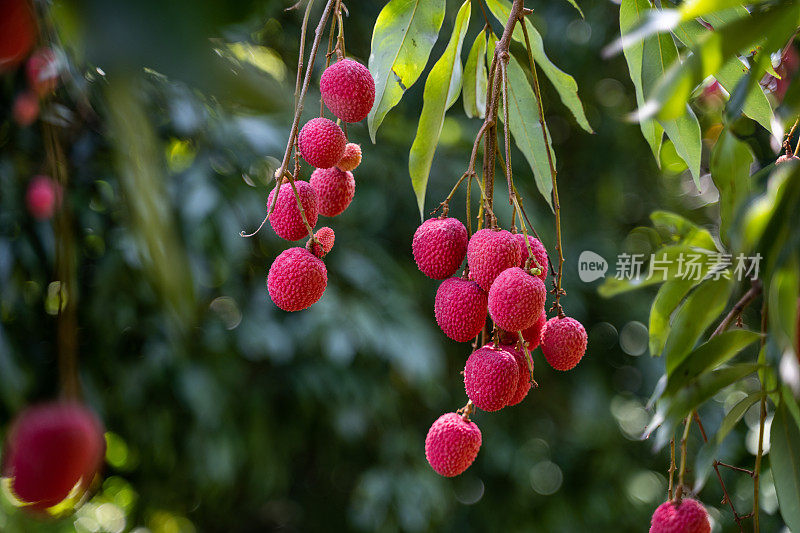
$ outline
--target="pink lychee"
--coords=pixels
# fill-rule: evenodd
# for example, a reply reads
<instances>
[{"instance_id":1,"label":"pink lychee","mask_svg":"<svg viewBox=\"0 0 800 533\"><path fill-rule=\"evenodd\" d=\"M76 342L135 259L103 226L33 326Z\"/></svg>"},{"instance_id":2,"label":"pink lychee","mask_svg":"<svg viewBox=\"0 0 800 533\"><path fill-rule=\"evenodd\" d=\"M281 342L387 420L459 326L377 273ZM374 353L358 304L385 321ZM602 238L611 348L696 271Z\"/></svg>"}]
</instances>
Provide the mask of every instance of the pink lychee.
<instances>
[{"instance_id":1,"label":"pink lychee","mask_svg":"<svg viewBox=\"0 0 800 533\"><path fill-rule=\"evenodd\" d=\"M308 231L305 225L290 182L281 184L274 210L269 217L269 221L276 234L282 238L291 241L295 241L308 236ZM317 197L314 189L308 182L301 180L295 180L294 184L301 202L307 221L312 228L316 225L318 217ZM272 207L274 196L274 188L268 196L267 205L268 210Z\"/></svg>"},{"instance_id":2,"label":"pink lychee","mask_svg":"<svg viewBox=\"0 0 800 533\"><path fill-rule=\"evenodd\" d=\"M465 471L474 461L480 448L482 440L481 432L475 423L465 419L457 413L451 412L442 415L433 423L427 434L425 442L425 454L430 465L439 474L446 477L454 477Z\"/></svg>"},{"instance_id":3,"label":"pink lychee","mask_svg":"<svg viewBox=\"0 0 800 533\"><path fill-rule=\"evenodd\" d=\"M355 181L352 173L348 171L343 171L335 167L325 169L315 169L310 178L310 183L316 193L319 214L329 217L337 216L347 209L353 199L355 191Z\"/></svg>"},{"instance_id":4,"label":"pink lychee","mask_svg":"<svg viewBox=\"0 0 800 533\"><path fill-rule=\"evenodd\" d=\"M306 249L312 252L316 257L321 258L330 252L334 244L335 238L335 234L333 229L327 226L319 229L314 235L319 242L318 244L309 239L306 245Z\"/></svg>"},{"instance_id":5,"label":"pink lychee","mask_svg":"<svg viewBox=\"0 0 800 533\"><path fill-rule=\"evenodd\" d=\"M788 161L796 160L800 160L800 157L796 156L792 154L784 154L777 158L777 159L774 164L778 165L784 163Z\"/></svg>"},{"instance_id":6,"label":"pink lychee","mask_svg":"<svg viewBox=\"0 0 800 533\"><path fill-rule=\"evenodd\" d=\"M482 289L488 292L494 280L500 273L509 268L519 266L521 259L521 250L519 242L511 233L505 230L498 231L487 228L477 231L469 241L467 249L467 260L471 279L473 279L480 285Z\"/></svg>"},{"instance_id":7,"label":"pink lychee","mask_svg":"<svg viewBox=\"0 0 800 533\"><path fill-rule=\"evenodd\" d=\"M59 74L59 62L53 50L45 47L34 52L28 60L25 68L27 80L30 87L34 92L40 96L44 96L54 91L57 86Z\"/></svg>"},{"instance_id":8,"label":"pink lychee","mask_svg":"<svg viewBox=\"0 0 800 533\"><path fill-rule=\"evenodd\" d=\"M416 230L412 243L412 251L419 270L427 276L433 279L445 279L454 274L463 261L467 247L467 232L465 226L456 218L433 218L425 221Z\"/></svg>"},{"instance_id":9,"label":"pink lychee","mask_svg":"<svg viewBox=\"0 0 800 533\"><path fill-rule=\"evenodd\" d=\"M33 123L39 115L39 100L36 94L30 91L26 91L18 94L14 101L12 111L12 116L17 124L24 127Z\"/></svg>"},{"instance_id":10,"label":"pink lychee","mask_svg":"<svg viewBox=\"0 0 800 533\"><path fill-rule=\"evenodd\" d=\"M358 167L362 159L362 152L359 144L352 143L347 143L344 154L336 166L338 169L345 171L351 171Z\"/></svg>"},{"instance_id":11,"label":"pink lychee","mask_svg":"<svg viewBox=\"0 0 800 533\"><path fill-rule=\"evenodd\" d=\"M527 395L531 387L531 368L529 368L527 358L524 351L519 348L517 344L501 345L500 348L512 354L517 362L518 368L518 380L515 388L507 403L507 406L513 406L522 402Z\"/></svg>"},{"instance_id":12,"label":"pink lychee","mask_svg":"<svg viewBox=\"0 0 800 533\"><path fill-rule=\"evenodd\" d=\"M649 533L709 533L711 529L708 514L702 504L695 499L684 498L679 502L666 501L657 508L652 517Z\"/></svg>"},{"instance_id":13,"label":"pink lychee","mask_svg":"<svg viewBox=\"0 0 800 533\"><path fill-rule=\"evenodd\" d=\"M537 267L537 261L540 268L541 266L541 272L538 276L542 281L546 281L549 265L549 260L547 251L539 239L529 235L528 240L536 262L531 261L529 267L533 268ZM525 239L523 234L514 234L519 243L521 248L521 260L519 266L524 269L529 256L528 253L528 246L525 245Z\"/></svg>"},{"instance_id":14,"label":"pink lychee","mask_svg":"<svg viewBox=\"0 0 800 533\"><path fill-rule=\"evenodd\" d=\"M48 176L39 175L33 177L30 182L26 194L26 203L29 213L35 218L41 220L51 219L60 201L61 193L61 189L58 183Z\"/></svg>"},{"instance_id":15,"label":"pink lychee","mask_svg":"<svg viewBox=\"0 0 800 533\"><path fill-rule=\"evenodd\" d=\"M329 119L318 117L309 121L304 125L299 133L298 139L301 155L308 163L317 168L329 168L335 166L343 156L347 142L345 135L339 126Z\"/></svg>"},{"instance_id":16,"label":"pink lychee","mask_svg":"<svg viewBox=\"0 0 800 533\"><path fill-rule=\"evenodd\" d=\"M570 317L559 318L555 317L547 321L542 331L541 338L541 349L548 363L556 370L565 371L572 369L578 364L584 355L587 345L587 335L582 323Z\"/></svg>"},{"instance_id":17,"label":"pink lychee","mask_svg":"<svg viewBox=\"0 0 800 533\"><path fill-rule=\"evenodd\" d=\"M323 73L320 80L320 89L323 100L334 115L345 122L353 123L358 122L367 117L373 105L375 97L375 83L367 67L355 61L348 59L344 59L329 66Z\"/></svg>"},{"instance_id":18,"label":"pink lychee","mask_svg":"<svg viewBox=\"0 0 800 533\"><path fill-rule=\"evenodd\" d=\"M547 321L546 311L543 309L537 320L529 327L523 330L522 331L523 338L528 344L529 350L532 350L539 346L541 339L541 333L544 326Z\"/></svg>"},{"instance_id":19,"label":"pink lychee","mask_svg":"<svg viewBox=\"0 0 800 533\"><path fill-rule=\"evenodd\" d=\"M543 282L540 278L531 275L519 267L512 267L500 273L491 285L488 296L489 313L497 326L508 331L521 331L531 326L540 316L544 308L547 292Z\"/></svg>"},{"instance_id":20,"label":"pink lychee","mask_svg":"<svg viewBox=\"0 0 800 533\"><path fill-rule=\"evenodd\" d=\"M436 294L434 307L437 324L448 337L459 342L466 342L474 338L483 328L486 322L487 312L487 294L473 281L460 278L448 278L441 283Z\"/></svg>"},{"instance_id":21,"label":"pink lychee","mask_svg":"<svg viewBox=\"0 0 800 533\"><path fill-rule=\"evenodd\" d=\"M298 311L306 308L317 302L323 296L327 283L327 271L323 262L304 248L294 247L286 250L276 257L269 270L267 281L267 288L272 301L279 307L285 311Z\"/></svg>"},{"instance_id":22,"label":"pink lychee","mask_svg":"<svg viewBox=\"0 0 800 533\"><path fill-rule=\"evenodd\" d=\"M503 408L513 396L516 390L519 377L518 363L512 354L505 350L492 346L485 346L473 352L467 360L464 371L464 377L465 389L468 396L477 407L485 411L496 411Z\"/></svg>"}]
</instances>

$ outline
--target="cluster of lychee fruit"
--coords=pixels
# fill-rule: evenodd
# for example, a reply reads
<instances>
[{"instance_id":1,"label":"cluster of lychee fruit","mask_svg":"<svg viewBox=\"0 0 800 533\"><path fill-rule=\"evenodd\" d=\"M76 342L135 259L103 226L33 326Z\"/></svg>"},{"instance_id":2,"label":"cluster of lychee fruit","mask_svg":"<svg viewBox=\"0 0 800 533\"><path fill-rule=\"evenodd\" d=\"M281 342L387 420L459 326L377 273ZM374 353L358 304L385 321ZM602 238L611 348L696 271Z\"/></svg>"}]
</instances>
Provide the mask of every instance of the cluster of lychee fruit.
<instances>
[{"instance_id":1,"label":"cluster of lychee fruit","mask_svg":"<svg viewBox=\"0 0 800 533\"><path fill-rule=\"evenodd\" d=\"M566 371L575 367L584 355L587 345L587 334L581 323L560 313L548 320L545 309L549 260L545 247L537 238L494 228L480 229L469 238L466 228L458 219L443 216L426 220L416 231L411 247L419 270L430 278L443 280L435 295L434 312L437 323L447 337L459 342L475 341L476 348L468 358L463 373L465 390L471 404L480 409L491 412L523 402L533 383L533 361L529 352L540 345L546 361L556 370ZM469 467L477 455L481 442L481 431L469 418L471 408L456 412L446 413L434 422L427 435L425 446L427 459L436 472L444 476L456 476ZM477 348L477 339L487 324L487 316L494 322L493 340ZM462 276L453 278L466 256L467 266Z\"/></svg>"},{"instance_id":2,"label":"cluster of lychee fruit","mask_svg":"<svg viewBox=\"0 0 800 533\"><path fill-rule=\"evenodd\" d=\"M297 142L301 157L314 168L309 181L297 179L290 181L285 178L277 190L277 200L274 191L268 196L267 209L274 208L267 218L277 235L289 241L296 241L308 236L306 221L311 228L315 227L319 216L334 217L345 211L353 200L355 192L355 179L352 171L360 164L362 156L360 145L349 142L338 123L323 117L310 119L299 131ZM321 298L327 286L327 270L321 258L331 251L335 236L331 227L321 227L309 240L305 248L295 247L287 249L276 258L270 267L267 280L268 293L275 304L285 311L298 311L309 307ZM320 87L322 98L327 107L339 120L350 123L363 121L371 110L375 95L375 84L369 70L358 62L348 59L341 59L327 68L321 76Z\"/></svg>"}]
</instances>

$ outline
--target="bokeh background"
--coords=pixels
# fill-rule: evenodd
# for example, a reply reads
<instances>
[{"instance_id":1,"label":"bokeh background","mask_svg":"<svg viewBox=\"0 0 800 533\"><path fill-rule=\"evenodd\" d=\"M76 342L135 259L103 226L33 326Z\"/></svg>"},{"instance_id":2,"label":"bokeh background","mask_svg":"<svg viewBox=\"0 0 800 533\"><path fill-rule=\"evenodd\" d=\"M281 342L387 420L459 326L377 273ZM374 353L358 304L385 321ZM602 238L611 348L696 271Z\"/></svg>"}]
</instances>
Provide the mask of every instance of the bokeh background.
<instances>
[{"instance_id":1,"label":"bokeh background","mask_svg":"<svg viewBox=\"0 0 800 533\"><path fill-rule=\"evenodd\" d=\"M583 133L544 82L546 113L557 154L565 250L565 309L584 323L590 336L587 356L573 372L557 373L534 351L538 388L518 407L473 416L484 436L477 462L458 479L441 479L426 463L422 443L433 419L466 403L460 372L470 349L442 335L432 315L436 283L416 271L410 243L419 218L406 167L421 103L422 83L415 84L384 122L373 146L363 123L348 128L350 139L363 145L364 161L356 172L356 198L343 216L319 222L336 230L336 245L326 261L330 281L324 297L309 310L288 315L273 306L264 288L272 259L289 246L267 227L253 239L242 239L238 231L256 227L265 214L265 199L289 132L302 11L283 11L291 2L57 0L50 4L42 35L69 58L68 74L36 125L22 129L11 120L10 103L25 84L21 73L2 76L0 128L0 428L26 405L58 396L58 282L55 243L72 245L78 284L70 297L76 306L80 381L86 402L100 414L108 429L105 477L91 501L74 515L56 523L29 520L2 499L0 530L11 532L372 531L646 531L653 509L666 498L667 454L638 439L649 418L644 406L664 363L647 354L647 318L654 289L603 299L576 275L579 252L591 249L608 259L612 275L617 253L646 252L656 245L640 230L654 209L674 210L705 226L716 221L715 192L709 178L698 195L668 141L659 168L636 126L624 119L636 106L623 56L602 60L599 50L618 34L618 6L606 0L582 0L585 20L566 2L533 2L550 58L576 78L594 135ZM44 132L52 126L60 133L69 180L64 204L73 219L67 226L34 220L25 209L24 194L31 176L48 172ZM459 100L448 115L431 173L426 210L439 203L465 168L479 121L466 119ZM545 245L554 248L554 222L519 151L511 152L518 189ZM367 63L372 26L384 2L350 1L345 26L348 55ZM722 448L725 462L751 467L759 414L751 412ZM701 494L720 532L735 530L713 478ZM763 529L772 532L782 528L768 469L762 480ZM742 392L726 388L700 414L712 429ZM752 482L746 475L723 471L738 509L752 506ZM714 139L719 112L713 96L695 100L708 139ZM775 157L766 135L742 123L761 162ZM458 5L451 1L432 59L443 51ZM318 114L318 63L303 119ZM497 212L503 225L509 224L510 212L498 186ZM476 3L466 41L470 42L483 23ZM451 215L464 219L463 190L452 203ZM324 2L317 2L311 18L314 25Z\"/></svg>"}]
</instances>

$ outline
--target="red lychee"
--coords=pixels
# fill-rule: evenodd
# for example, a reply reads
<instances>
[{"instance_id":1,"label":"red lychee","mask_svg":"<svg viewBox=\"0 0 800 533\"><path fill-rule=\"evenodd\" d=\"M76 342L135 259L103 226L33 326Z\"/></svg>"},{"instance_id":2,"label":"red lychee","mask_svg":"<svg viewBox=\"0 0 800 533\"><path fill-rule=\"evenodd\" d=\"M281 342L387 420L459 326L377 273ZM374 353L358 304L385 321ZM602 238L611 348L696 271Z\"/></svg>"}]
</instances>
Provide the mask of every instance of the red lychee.
<instances>
[{"instance_id":1,"label":"red lychee","mask_svg":"<svg viewBox=\"0 0 800 533\"><path fill-rule=\"evenodd\" d=\"M494 280L500 273L509 268L519 266L521 259L521 251L519 242L510 232L503 230L482 229L476 232L469 241L467 249L467 260L471 279L473 279L480 285L482 289L488 292Z\"/></svg>"},{"instance_id":2,"label":"red lychee","mask_svg":"<svg viewBox=\"0 0 800 533\"><path fill-rule=\"evenodd\" d=\"M348 59L344 59L331 65L323 72L320 82L320 88L323 100L334 115L345 122L351 123L358 122L367 117L373 105L375 97L375 83L367 67L355 61Z\"/></svg>"},{"instance_id":3,"label":"red lychee","mask_svg":"<svg viewBox=\"0 0 800 533\"><path fill-rule=\"evenodd\" d=\"M436 293L434 309L437 323L445 334L450 338L459 342L466 342L474 338L483 328L486 322L487 312L487 294L473 281L460 278L448 278L442 282Z\"/></svg>"},{"instance_id":4,"label":"red lychee","mask_svg":"<svg viewBox=\"0 0 800 533\"><path fill-rule=\"evenodd\" d=\"M28 60L25 68L27 80L30 87L34 92L40 96L44 96L54 91L57 86L59 74L59 62L53 50L45 47L34 52Z\"/></svg>"},{"instance_id":5,"label":"red lychee","mask_svg":"<svg viewBox=\"0 0 800 533\"><path fill-rule=\"evenodd\" d=\"M61 502L79 485L79 491L85 491L102 465L105 449L104 430L102 424L90 410L76 403L48 403L26 409L16 419L7 436L3 461L3 475L11 479L11 490L14 496L24 504L23 509L40 512Z\"/></svg>"},{"instance_id":6,"label":"red lychee","mask_svg":"<svg viewBox=\"0 0 800 533\"><path fill-rule=\"evenodd\" d=\"M352 143L347 143L344 154L336 166L338 169L345 171L351 171L358 167L362 159L362 152L359 144Z\"/></svg>"},{"instance_id":7,"label":"red lychee","mask_svg":"<svg viewBox=\"0 0 800 533\"><path fill-rule=\"evenodd\" d=\"M528 240L536 262L531 261L529 268L533 268L537 267L537 262L541 268L541 272L538 276L542 281L546 281L549 265L549 260L547 252L544 246L539 239L529 235ZM523 234L514 234L519 243L521 248L521 260L519 266L525 269L528 258L528 246L525 245L525 239Z\"/></svg>"},{"instance_id":8,"label":"red lychee","mask_svg":"<svg viewBox=\"0 0 800 533\"><path fill-rule=\"evenodd\" d=\"M481 432L475 423L465 419L457 413L451 412L442 415L433 423L427 434L425 442L425 452L427 460L433 469L442 476L449 477L457 476L466 470L474 461L480 448L482 440Z\"/></svg>"},{"instance_id":9,"label":"red lychee","mask_svg":"<svg viewBox=\"0 0 800 533\"><path fill-rule=\"evenodd\" d=\"M522 402L527 395L531 387L531 370L528 366L528 362L526 357L524 351L515 344L509 345L500 345L501 349L505 350L513 355L518 365L518 381L513 393L507 402L507 406L513 406Z\"/></svg>"},{"instance_id":10,"label":"red lychee","mask_svg":"<svg viewBox=\"0 0 800 533\"><path fill-rule=\"evenodd\" d=\"M48 176L39 175L33 177L30 182L26 194L26 203L29 213L35 218L41 220L51 219L60 201L61 192L60 185Z\"/></svg>"},{"instance_id":11,"label":"red lychee","mask_svg":"<svg viewBox=\"0 0 800 533\"><path fill-rule=\"evenodd\" d=\"M433 279L445 279L454 274L463 261L467 247L467 232L465 226L456 218L433 218L425 221L416 230L412 243L412 251L419 270L427 276Z\"/></svg>"},{"instance_id":12,"label":"red lychee","mask_svg":"<svg viewBox=\"0 0 800 533\"><path fill-rule=\"evenodd\" d=\"M792 154L784 154L777 158L775 162L776 165L787 162L788 161L796 160L800 160L800 157L796 156Z\"/></svg>"},{"instance_id":13,"label":"red lychee","mask_svg":"<svg viewBox=\"0 0 800 533\"><path fill-rule=\"evenodd\" d=\"M306 308L317 302L323 296L327 283L327 271L323 262L304 248L294 247L286 250L276 257L269 270L267 281L267 288L272 301L279 307L285 311L298 311Z\"/></svg>"},{"instance_id":14,"label":"red lychee","mask_svg":"<svg viewBox=\"0 0 800 533\"><path fill-rule=\"evenodd\" d=\"M303 221L291 184L287 182L281 184L274 210L269 217L269 221L276 234L282 238L291 241L295 241L308 236L308 231ZM308 182L296 179L295 184L307 221L312 228L316 225L318 217L317 198L315 190ZM268 211L273 205L274 190L268 195L267 206Z\"/></svg>"},{"instance_id":15,"label":"red lychee","mask_svg":"<svg viewBox=\"0 0 800 533\"><path fill-rule=\"evenodd\" d=\"M696 500L689 498L683 498L680 503L669 501L663 503L657 508L652 517L649 533L709 533L711 529L708 514L703 505Z\"/></svg>"},{"instance_id":16,"label":"red lychee","mask_svg":"<svg viewBox=\"0 0 800 533\"><path fill-rule=\"evenodd\" d=\"M572 369L578 364L584 355L587 345L587 334L582 324L573 318L567 317L562 318L554 317L547 321L542 331L541 338L541 349L548 363L556 370L565 371Z\"/></svg>"},{"instance_id":17,"label":"red lychee","mask_svg":"<svg viewBox=\"0 0 800 533\"><path fill-rule=\"evenodd\" d=\"M538 319L529 327L523 330L522 331L523 338L528 344L529 350L532 350L539 346L541 339L541 333L544 326L547 321L546 311L543 309Z\"/></svg>"},{"instance_id":18,"label":"red lychee","mask_svg":"<svg viewBox=\"0 0 800 533\"><path fill-rule=\"evenodd\" d=\"M512 354L500 348L487 345L473 352L467 360L464 371L464 380L466 393L475 406L485 411L496 411L503 408L514 395L516 390L519 377L518 363Z\"/></svg>"},{"instance_id":19,"label":"red lychee","mask_svg":"<svg viewBox=\"0 0 800 533\"><path fill-rule=\"evenodd\" d=\"M0 73L13 69L26 57L34 44L37 31L33 13L33 5L27 0L0 0L0 49Z\"/></svg>"},{"instance_id":20,"label":"red lychee","mask_svg":"<svg viewBox=\"0 0 800 533\"><path fill-rule=\"evenodd\" d=\"M544 284L540 278L531 275L519 267L512 267L500 273L491 285L488 296L489 313L498 327L508 331L521 331L531 326L540 316L544 308L547 292Z\"/></svg>"},{"instance_id":21,"label":"red lychee","mask_svg":"<svg viewBox=\"0 0 800 533\"><path fill-rule=\"evenodd\" d=\"M18 94L14 101L12 111L12 116L17 124L24 127L33 123L37 118L39 114L39 99L35 93L28 91Z\"/></svg>"},{"instance_id":22,"label":"red lychee","mask_svg":"<svg viewBox=\"0 0 800 533\"><path fill-rule=\"evenodd\" d=\"M310 238L305 247L317 257L321 258L331 251L335 240L335 234L333 229L329 227L322 227L314 234L319 243L319 244L314 243Z\"/></svg>"},{"instance_id":23,"label":"red lychee","mask_svg":"<svg viewBox=\"0 0 800 533\"><path fill-rule=\"evenodd\" d=\"M347 142L345 135L339 126L329 119L318 117L309 121L304 125L299 133L298 139L301 155L308 163L317 168L329 168L335 166L343 156Z\"/></svg>"},{"instance_id":24,"label":"red lychee","mask_svg":"<svg viewBox=\"0 0 800 533\"><path fill-rule=\"evenodd\" d=\"M315 169L310 178L310 183L316 193L319 214L329 217L337 216L347 209L353 199L355 190L355 181L352 173L348 171L343 171L335 167L325 169Z\"/></svg>"}]
</instances>

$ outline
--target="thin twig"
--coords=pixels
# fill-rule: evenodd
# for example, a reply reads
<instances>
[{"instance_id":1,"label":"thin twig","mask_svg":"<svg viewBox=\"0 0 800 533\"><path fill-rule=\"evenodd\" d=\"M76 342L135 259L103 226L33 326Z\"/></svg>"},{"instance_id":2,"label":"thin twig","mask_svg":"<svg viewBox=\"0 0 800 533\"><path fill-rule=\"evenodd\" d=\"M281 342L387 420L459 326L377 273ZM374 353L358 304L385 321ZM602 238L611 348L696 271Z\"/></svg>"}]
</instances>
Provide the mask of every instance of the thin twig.
<instances>
[{"instance_id":1,"label":"thin twig","mask_svg":"<svg viewBox=\"0 0 800 533\"><path fill-rule=\"evenodd\" d=\"M751 287L748 291L734 306L715 330L709 338L712 338L727 330L730 325L734 320L757 296L761 294L762 288L761 281L756 279L752 281Z\"/></svg>"},{"instance_id":2,"label":"thin twig","mask_svg":"<svg viewBox=\"0 0 800 533\"><path fill-rule=\"evenodd\" d=\"M680 501L684 490L684 479L686 467L687 446L687 442L693 417L693 413L690 413L684 421L684 431L680 443L680 451L681 455L680 460L680 464L678 472L678 486L675 495L675 501Z\"/></svg>"},{"instance_id":3,"label":"thin twig","mask_svg":"<svg viewBox=\"0 0 800 533\"><path fill-rule=\"evenodd\" d=\"M307 29L307 24L310 16L310 12L314 2L314 0L309 0L305 10L301 30L300 46L298 56L298 63L294 99L294 106L297 107L299 94L301 88L303 63L305 51L305 45ZM287 10L299 7L303 0L300 0L299 2Z\"/></svg>"}]
</instances>

